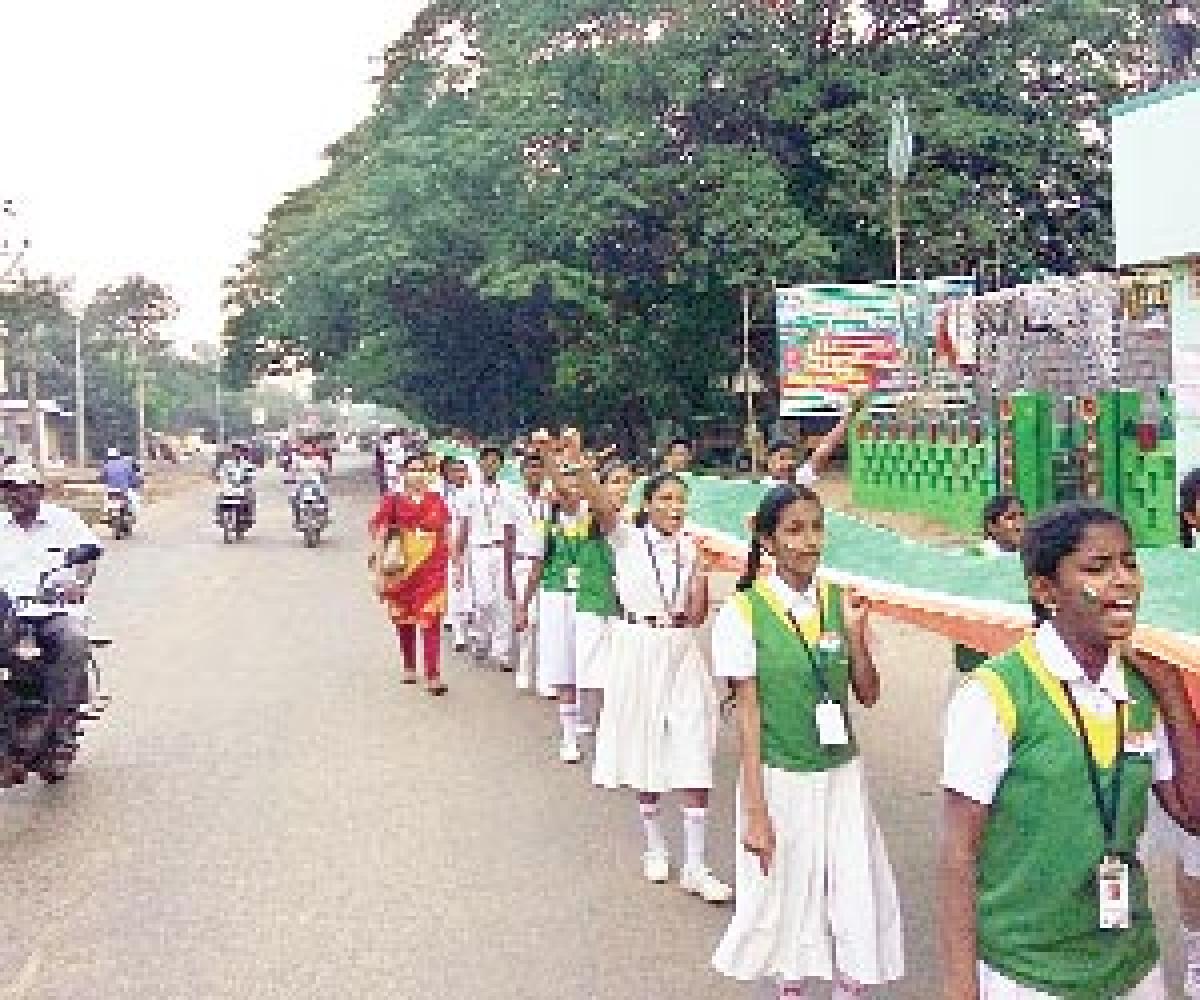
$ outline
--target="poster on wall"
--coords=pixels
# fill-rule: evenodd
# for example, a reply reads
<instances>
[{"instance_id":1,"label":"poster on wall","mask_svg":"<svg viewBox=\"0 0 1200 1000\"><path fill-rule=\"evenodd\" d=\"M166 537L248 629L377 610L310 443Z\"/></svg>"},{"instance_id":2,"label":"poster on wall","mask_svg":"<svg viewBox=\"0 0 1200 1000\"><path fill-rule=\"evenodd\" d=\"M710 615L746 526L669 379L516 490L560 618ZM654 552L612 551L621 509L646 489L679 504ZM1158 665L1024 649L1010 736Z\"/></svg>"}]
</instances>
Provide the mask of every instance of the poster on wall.
<instances>
[{"instance_id":1,"label":"poster on wall","mask_svg":"<svg viewBox=\"0 0 1200 1000\"><path fill-rule=\"evenodd\" d=\"M838 284L810 284L776 290L776 309L780 365L780 417L797 417L841 411L851 391L868 390L904 366L905 331L922 330L924 336L942 341L946 303L968 295L975 285L971 278L938 278L919 282L902 282L900 297L893 282ZM904 322L901 322L900 298L904 304Z\"/></svg>"}]
</instances>

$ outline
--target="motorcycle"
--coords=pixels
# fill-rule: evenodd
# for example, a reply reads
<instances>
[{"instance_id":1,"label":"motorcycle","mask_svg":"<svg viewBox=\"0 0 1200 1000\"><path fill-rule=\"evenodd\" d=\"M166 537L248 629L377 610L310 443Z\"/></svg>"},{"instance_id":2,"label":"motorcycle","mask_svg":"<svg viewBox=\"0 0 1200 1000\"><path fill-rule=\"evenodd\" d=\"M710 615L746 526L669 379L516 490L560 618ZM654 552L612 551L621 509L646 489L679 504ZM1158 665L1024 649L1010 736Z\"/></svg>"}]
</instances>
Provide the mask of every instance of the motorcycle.
<instances>
[{"instance_id":1,"label":"motorcycle","mask_svg":"<svg viewBox=\"0 0 1200 1000\"><path fill-rule=\"evenodd\" d=\"M71 701L73 707L56 713L47 689L46 658L38 637L41 627L51 619L71 613L60 584L55 579L61 572L94 559L95 547L85 546L66 553L59 566L42 573L35 594L14 596L0 590L0 787L23 784L31 773L39 775L47 785L64 780L78 752L83 723L98 719L111 700L100 692L100 673L93 653ZM108 640L90 639L93 649L110 644ZM61 550L49 550L50 556L62 556Z\"/></svg>"},{"instance_id":2,"label":"motorcycle","mask_svg":"<svg viewBox=\"0 0 1200 1000\"><path fill-rule=\"evenodd\" d=\"M235 539L240 542L252 524L249 495L249 482L226 475L223 479L221 492L218 501L218 523L222 530L224 544L231 544Z\"/></svg>"},{"instance_id":3,"label":"motorcycle","mask_svg":"<svg viewBox=\"0 0 1200 1000\"><path fill-rule=\"evenodd\" d=\"M120 489L109 488L106 492L105 507L105 519L111 530L114 541L132 535L133 525L135 520L127 492Z\"/></svg>"},{"instance_id":4,"label":"motorcycle","mask_svg":"<svg viewBox=\"0 0 1200 1000\"><path fill-rule=\"evenodd\" d=\"M311 548L315 547L319 544L322 531L328 527L330 521L329 510L329 502L320 483L314 480L307 480L300 483L293 502L294 520L295 529L302 533L305 546Z\"/></svg>"}]
</instances>

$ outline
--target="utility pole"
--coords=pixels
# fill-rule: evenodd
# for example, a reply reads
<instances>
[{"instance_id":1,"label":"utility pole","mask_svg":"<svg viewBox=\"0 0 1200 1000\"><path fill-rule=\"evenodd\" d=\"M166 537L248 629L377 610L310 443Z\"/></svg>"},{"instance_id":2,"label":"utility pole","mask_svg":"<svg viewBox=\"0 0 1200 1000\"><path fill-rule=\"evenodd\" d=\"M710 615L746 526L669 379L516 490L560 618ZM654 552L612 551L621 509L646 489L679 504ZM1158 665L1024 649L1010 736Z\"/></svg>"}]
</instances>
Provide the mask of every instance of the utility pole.
<instances>
[{"instance_id":1,"label":"utility pole","mask_svg":"<svg viewBox=\"0 0 1200 1000\"><path fill-rule=\"evenodd\" d=\"M891 100L890 131L887 154L888 164L891 177L891 209L893 236L894 275L899 327L902 334L906 333L904 292L901 284L903 272L902 243L901 190L907 179L911 164L913 149L913 137L905 98L901 97ZM912 348L910 344L905 343L905 348Z\"/></svg>"},{"instance_id":2,"label":"utility pole","mask_svg":"<svg viewBox=\"0 0 1200 1000\"><path fill-rule=\"evenodd\" d=\"M136 447L138 460L143 462L147 459L145 417L145 380L143 343L145 316L140 309L131 315L135 328L135 333L132 343L133 362L135 371Z\"/></svg>"},{"instance_id":3,"label":"utility pole","mask_svg":"<svg viewBox=\"0 0 1200 1000\"><path fill-rule=\"evenodd\" d=\"M74 324L75 354L75 409L76 431L76 467L82 469L87 463L85 408L85 389L83 355L82 321L76 317Z\"/></svg>"},{"instance_id":4,"label":"utility pole","mask_svg":"<svg viewBox=\"0 0 1200 1000\"><path fill-rule=\"evenodd\" d=\"M221 345L219 343L216 358L216 374L215 397L217 424L217 444L219 452L224 450L226 433L223 405L223 361Z\"/></svg>"},{"instance_id":5,"label":"utility pole","mask_svg":"<svg viewBox=\"0 0 1200 1000\"><path fill-rule=\"evenodd\" d=\"M747 285L742 286L742 378L746 409L746 423L745 438L750 457L750 472L752 477L757 474L757 455L752 383L750 353L751 320L750 293Z\"/></svg>"},{"instance_id":6,"label":"utility pole","mask_svg":"<svg viewBox=\"0 0 1200 1000\"><path fill-rule=\"evenodd\" d=\"M31 423L31 434L32 462L39 471L44 471L45 462L42 419L38 396L37 361L37 342L41 339L42 324L38 322L28 334L26 341L26 394L28 411Z\"/></svg>"}]
</instances>

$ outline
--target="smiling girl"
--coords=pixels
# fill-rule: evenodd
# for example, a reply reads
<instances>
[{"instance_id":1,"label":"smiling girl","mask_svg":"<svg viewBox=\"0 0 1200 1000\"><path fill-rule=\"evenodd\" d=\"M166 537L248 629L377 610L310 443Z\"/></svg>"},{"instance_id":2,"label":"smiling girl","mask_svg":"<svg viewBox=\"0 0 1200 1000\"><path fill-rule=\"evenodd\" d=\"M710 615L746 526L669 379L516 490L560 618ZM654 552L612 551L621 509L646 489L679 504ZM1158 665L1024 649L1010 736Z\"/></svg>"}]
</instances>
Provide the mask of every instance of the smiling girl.
<instances>
[{"instance_id":1,"label":"smiling girl","mask_svg":"<svg viewBox=\"0 0 1200 1000\"><path fill-rule=\"evenodd\" d=\"M1021 553L1037 630L1014 649L977 669L956 693L948 709L943 766L943 828L940 852L940 928L947 999L1063 1000L1166 1000L1158 944L1147 898L1146 877L1134 850L1145 825L1150 788L1168 813L1186 821L1200 813L1200 747L1195 718L1178 671L1148 658L1124 656L1134 631L1143 584L1129 527L1121 517L1100 507L1071 505L1041 515L1026 531Z\"/></svg>"},{"instance_id":2,"label":"smiling girl","mask_svg":"<svg viewBox=\"0 0 1200 1000\"><path fill-rule=\"evenodd\" d=\"M695 543L683 533L689 489L678 474L663 471L644 483L642 510L632 524L622 517L618 492L604 487L581 457L581 443L576 435L564 440L565 461L582 467L578 478L586 503L612 547L616 588L622 613L612 621L604 685L605 701L597 734L593 781L604 788L636 788L647 845L642 861L645 879L658 884L670 880L669 850L659 821L660 799L664 792L680 791L684 801L685 862L680 873L680 886L686 891L714 903L729 901L733 891L713 875L705 861L707 814L717 722L717 701L712 679L699 642L698 629L708 614L707 582Z\"/></svg>"},{"instance_id":3,"label":"smiling girl","mask_svg":"<svg viewBox=\"0 0 1200 1000\"><path fill-rule=\"evenodd\" d=\"M768 491L754 517L751 554L736 595L721 609L712 632L715 670L734 684L740 735L741 774L739 791L736 911L712 962L721 973L742 980L775 979L781 998L807 998L808 979L833 980L835 1000L864 996L869 986L892 981L903 975L903 933L896 889L886 851L868 799L864 773L848 717L849 692L866 708L879 699L880 679L867 644L867 605L850 597L842 607L815 580L825 541L824 512L818 496L806 487L784 485ZM759 571L764 551L774 559L774 573L760 580Z\"/></svg>"}]
</instances>

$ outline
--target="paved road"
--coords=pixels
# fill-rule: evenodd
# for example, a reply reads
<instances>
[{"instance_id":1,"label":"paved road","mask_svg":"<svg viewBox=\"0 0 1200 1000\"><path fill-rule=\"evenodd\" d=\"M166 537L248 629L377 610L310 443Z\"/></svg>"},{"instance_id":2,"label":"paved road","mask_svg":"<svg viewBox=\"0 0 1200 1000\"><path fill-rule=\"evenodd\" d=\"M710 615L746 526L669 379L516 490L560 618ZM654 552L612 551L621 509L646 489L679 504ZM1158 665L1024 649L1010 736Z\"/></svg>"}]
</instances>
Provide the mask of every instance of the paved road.
<instances>
[{"instance_id":1,"label":"paved road","mask_svg":"<svg viewBox=\"0 0 1200 1000\"><path fill-rule=\"evenodd\" d=\"M224 547L208 520L208 491L184 492L151 509L140 535L111 549L96 596L103 627L120 639L107 658L116 700L106 719L90 731L78 769L63 787L29 786L0 796L0 1000L585 1000L589 998L712 1000L750 995L707 970L707 958L726 921L724 911L639 879L640 829L629 795L591 790L584 769L557 764L553 711L539 700L513 692L509 678L455 662L448 668L451 696L439 701L398 684L391 636L365 586L361 532L371 499L363 480L337 483L339 524L321 550L306 551L289 531L280 488L268 475L261 502L262 522L241 546ZM912 630L886 629L885 704L860 723L875 797L906 902L911 978L888 997L932 997L930 911L938 711L948 688L949 650ZM712 835L714 867L731 874L733 757L726 733Z\"/></svg>"}]
</instances>

